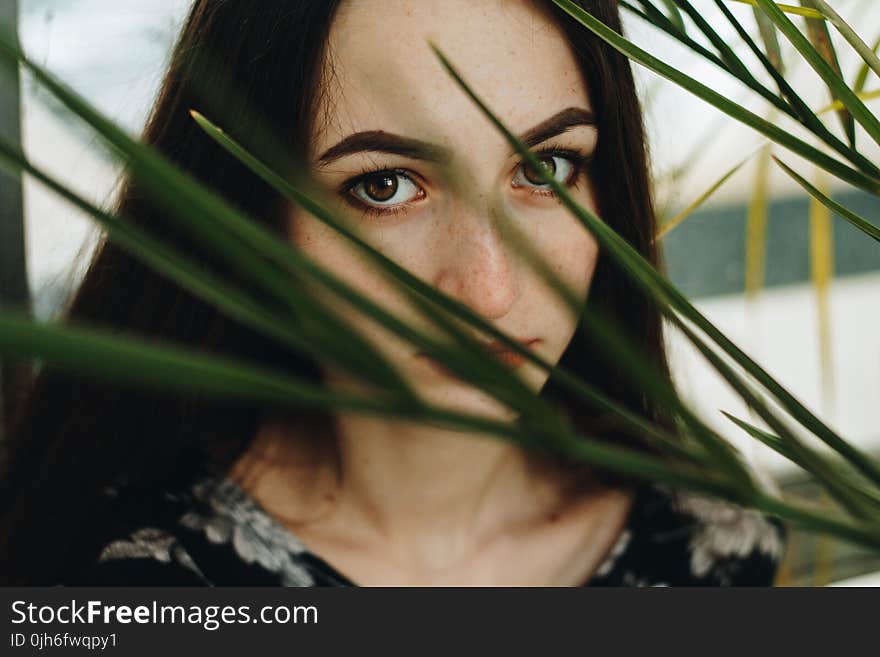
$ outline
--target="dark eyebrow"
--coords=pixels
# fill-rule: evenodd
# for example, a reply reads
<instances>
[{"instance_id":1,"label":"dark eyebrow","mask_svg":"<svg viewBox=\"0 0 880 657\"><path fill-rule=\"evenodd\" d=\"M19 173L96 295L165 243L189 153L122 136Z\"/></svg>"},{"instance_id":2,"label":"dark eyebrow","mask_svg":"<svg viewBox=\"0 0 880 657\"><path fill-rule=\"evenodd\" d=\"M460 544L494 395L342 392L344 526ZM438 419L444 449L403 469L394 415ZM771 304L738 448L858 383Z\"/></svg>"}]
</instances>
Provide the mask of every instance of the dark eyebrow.
<instances>
[{"instance_id":1,"label":"dark eyebrow","mask_svg":"<svg viewBox=\"0 0 880 657\"><path fill-rule=\"evenodd\" d=\"M581 108L571 107L560 111L522 134L519 139L527 146L534 146L573 127L582 125L589 126L596 126L596 121L594 115L591 111Z\"/></svg>"},{"instance_id":2,"label":"dark eyebrow","mask_svg":"<svg viewBox=\"0 0 880 657\"><path fill-rule=\"evenodd\" d=\"M445 162L451 159L451 155L445 147L387 132L374 130L355 133L345 138L325 151L318 159L319 164L324 165L346 155L363 151L392 153L415 159Z\"/></svg>"},{"instance_id":3,"label":"dark eyebrow","mask_svg":"<svg viewBox=\"0 0 880 657\"><path fill-rule=\"evenodd\" d=\"M442 146L419 140L378 130L353 133L322 153L318 159L319 165L325 165L346 155L361 152L382 152L400 155L415 159L439 162L448 162L451 158L450 150ZM533 146L578 125L594 126L596 122L592 112L581 108L571 107L561 111L528 130L519 137L528 146Z\"/></svg>"}]
</instances>

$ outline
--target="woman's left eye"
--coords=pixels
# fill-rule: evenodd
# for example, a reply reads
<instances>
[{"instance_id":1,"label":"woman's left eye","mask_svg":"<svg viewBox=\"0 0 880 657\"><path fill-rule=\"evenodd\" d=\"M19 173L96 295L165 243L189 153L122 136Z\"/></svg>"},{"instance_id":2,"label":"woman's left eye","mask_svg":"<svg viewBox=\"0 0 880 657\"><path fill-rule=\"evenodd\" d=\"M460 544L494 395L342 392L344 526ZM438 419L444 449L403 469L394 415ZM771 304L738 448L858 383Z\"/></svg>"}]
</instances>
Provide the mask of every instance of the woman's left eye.
<instances>
[{"instance_id":1,"label":"woman's left eye","mask_svg":"<svg viewBox=\"0 0 880 657\"><path fill-rule=\"evenodd\" d=\"M538 158L540 162L548 169L551 176L559 183L568 186L572 184L578 172L578 164L573 158L560 155L546 155ZM512 181L513 187L528 187L548 190L550 186L542 181L540 173L523 161L517 169Z\"/></svg>"}]
</instances>

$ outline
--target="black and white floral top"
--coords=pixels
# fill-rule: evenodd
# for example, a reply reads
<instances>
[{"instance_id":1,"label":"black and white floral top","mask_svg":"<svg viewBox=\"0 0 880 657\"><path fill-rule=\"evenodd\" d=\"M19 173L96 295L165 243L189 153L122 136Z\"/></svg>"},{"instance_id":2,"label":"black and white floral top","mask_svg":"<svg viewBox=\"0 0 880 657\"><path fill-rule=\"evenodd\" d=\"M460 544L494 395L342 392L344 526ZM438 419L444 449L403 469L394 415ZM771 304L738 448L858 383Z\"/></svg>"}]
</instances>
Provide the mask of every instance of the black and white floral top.
<instances>
[{"instance_id":1,"label":"black and white floral top","mask_svg":"<svg viewBox=\"0 0 880 657\"><path fill-rule=\"evenodd\" d=\"M113 498L115 524L94 565L63 583L72 585L167 586L357 586L310 550L288 529L270 515L248 494L224 474L204 468L173 490L135 491L120 486L105 491ZM615 545L585 586L771 586L783 551L785 533L781 522L756 512L707 498L647 484L638 490L626 524Z\"/></svg>"}]
</instances>

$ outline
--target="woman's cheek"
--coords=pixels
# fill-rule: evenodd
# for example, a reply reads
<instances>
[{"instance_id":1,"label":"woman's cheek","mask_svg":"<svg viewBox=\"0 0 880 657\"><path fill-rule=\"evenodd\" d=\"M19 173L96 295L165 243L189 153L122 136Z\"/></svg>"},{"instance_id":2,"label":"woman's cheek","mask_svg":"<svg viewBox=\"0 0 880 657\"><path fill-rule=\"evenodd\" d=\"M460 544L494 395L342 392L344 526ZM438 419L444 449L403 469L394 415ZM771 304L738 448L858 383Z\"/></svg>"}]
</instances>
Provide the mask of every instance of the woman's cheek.
<instances>
[{"instance_id":1,"label":"woman's cheek","mask_svg":"<svg viewBox=\"0 0 880 657\"><path fill-rule=\"evenodd\" d=\"M575 218L563 209L559 209L568 215L559 222L555 231L547 231L551 233L543 249L545 261L552 265L557 276L581 299L585 296L593 275L598 255L598 245L592 234Z\"/></svg>"}]
</instances>

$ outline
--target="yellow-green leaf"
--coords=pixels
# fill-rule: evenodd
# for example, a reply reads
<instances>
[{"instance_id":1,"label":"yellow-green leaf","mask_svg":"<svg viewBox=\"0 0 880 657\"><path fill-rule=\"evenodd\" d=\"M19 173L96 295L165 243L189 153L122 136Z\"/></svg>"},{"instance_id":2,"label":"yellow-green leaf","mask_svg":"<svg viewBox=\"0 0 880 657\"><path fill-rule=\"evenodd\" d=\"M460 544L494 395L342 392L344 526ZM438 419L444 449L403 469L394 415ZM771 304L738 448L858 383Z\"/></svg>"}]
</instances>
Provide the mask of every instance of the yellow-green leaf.
<instances>
[{"instance_id":1,"label":"yellow-green leaf","mask_svg":"<svg viewBox=\"0 0 880 657\"><path fill-rule=\"evenodd\" d=\"M853 90L858 94L862 92L866 84L869 73L871 68L866 60L860 68L853 85ZM876 54L880 48L880 36L878 36L873 45L871 51Z\"/></svg>"},{"instance_id":2,"label":"yellow-green leaf","mask_svg":"<svg viewBox=\"0 0 880 657\"><path fill-rule=\"evenodd\" d=\"M823 19L824 17L821 13L813 9L810 9L787 4L776 3L776 6L783 12L815 19ZM732 1L750 5L757 7L758 3L757 0L730 0Z\"/></svg>"},{"instance_id":3,"label":"yellow-green leaf","mask_svg":"<svg viewBox=\"0 0 880 657\"><path fill-rule=\"evenodd\" d=\"M767 195L771 146L764 147L760 153L756 169L752 192L747 212L745 246L745 289L747 297L753 298L763 288L765 272L765 253L767 218Z\"/></svg>"},{"instance_id":4,"label":"yellow-green leaf","mask_svg":"<svg viewBox=\"0 0 880 657\"><path fill-rule=\"evenodd\" d=\"M673 217L663 223L657 232L655 239L660 240L667 234L681 223L705 202L751 158L753 154L749 154L748 156L739 162L726 172L705 191L701 194L690 204Z\"/></svg>"},{"instance_id":5,"label":"yellow-green leaf","mask_svg":"<svg viewBox=\"0 0 880 657\"><path fill-rule=\"evenodd\" d=\"M880 89L867 92L861 91L856 95L862 100L870 100L880 98ZM845 106L838 100L828 105L817 112L817 114L827 113L828 112L837 110Z\"/></svg>"},{"instance_id":6,"label":"yellow-green leaf","mask_svg":"<svg viewBox=\"0 0 880 657\"><path fill-rule=\"evenodd\" d=\"M842 72L837 55L832 42L830 32L825 21L820 19L808 19L806 21L807 30L810 41L814 47L837 76L842 78ZM855 144L855 122L853 116L847 108L843 107L837 110L837 114L849 142L853 147ZM818 10L817 5L811 0L800 0L801 4L806 7ZM829 90L833 100L840 100L838 93L833 86L829 85Z\"/></svg>"},{"instance_id":7,"label":"yellow-green leaf","mask_svg":"<svg viewBox=\"0 0 880 657\"><path fill-rule=\"evenodd\" d=\"M810 0L811 5L823 13L829 23L831 23L863 60L864 64L873 70L880 77L880 58L877 57L876 50L876 45L873 49L869 47L865 43L845 20L837 13L833 7L823 0Z\"/></svg>"},{"instance_id":8,"label":"yellow-green leaf","mask_svg":"<svg viewBox=\"0 0 880 657\"><path fill-rule=\"evenodd\" d=\"M765 14L758 8L754 6L753 11L761 38L764 44L767 57L770 62L780 73L784 73L784 64L778 39L775 26Z\"/></svg>"},{"instance_id":9,"label":"yellow-green leaf","mask_svg":"<svg viewBox=\"0 0 880 657\"><path fill-rule=\"evenodd\" d=\"M819 355L823 397L826 407L830 406L833 386L833 369L831 345L831 321L829 305L830 282L833 276L833 233L830 208L811 195L809 208L810 222L810 249L811 277L817 301L817 319L820 351ZM816 169L815 178L815 186L823 195L828 196L828 179L820 169Z\"/></svg>"}]
</instances>

